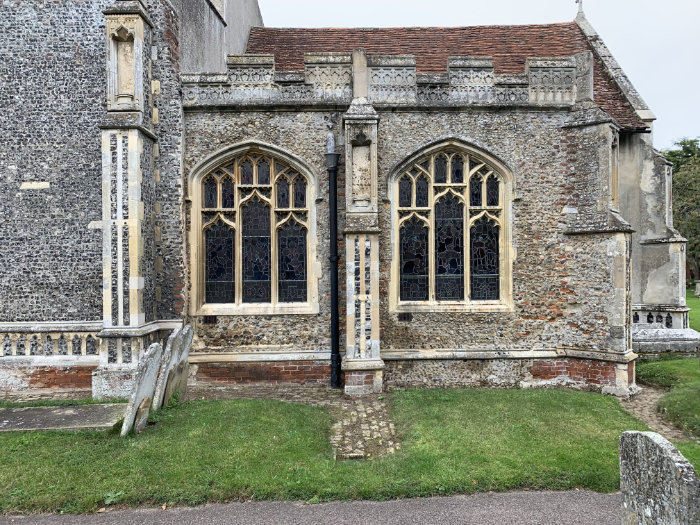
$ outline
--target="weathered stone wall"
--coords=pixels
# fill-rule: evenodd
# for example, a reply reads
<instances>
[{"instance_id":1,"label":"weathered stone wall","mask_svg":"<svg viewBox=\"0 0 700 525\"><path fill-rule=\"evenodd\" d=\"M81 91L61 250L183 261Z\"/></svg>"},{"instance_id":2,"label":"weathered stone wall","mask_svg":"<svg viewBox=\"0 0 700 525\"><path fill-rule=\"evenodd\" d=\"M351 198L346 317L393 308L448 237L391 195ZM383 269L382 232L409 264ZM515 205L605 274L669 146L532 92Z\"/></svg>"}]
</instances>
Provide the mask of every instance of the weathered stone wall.
<instances>
[{"instance_id":1,"label":"weathered stone wall","mask_svg":"<svg viewBox=\"0 0 700 525\"><path fill-rule=\"evenodd\" d=\"M192 319L196 334L193 350L255 352L266 350L279 351L328 350L330 346L329 261L328 179L325 165L326 139L330 124L336 133L340 129L340 115L338 111L316 112L226 112L186 111L185 180L196 165L223 148L241 142L251 140L273 145L299 158L307 165L315 179L310 183L315 186L316 202L310 204L316 206L316 236L318 245L315 261L308 261L308 271L311 279L320 276L318 286L319 314L234 316L218 315L215 324L204 324L201 317ZM339 195L339 205L344 199ZM339 181L340 189L345 186Z\"/></svg>"},{"instance_id":2,"label":"weathered stone wall","mask_svg":"<svg viewBox=\"0 0 700 525\"><path fill-rule=\"evenodd\" d=\"M154 23L153 36L155 49L152 53L153 78L157 81L152 94L153 105L158 110L158 122L154 127L158 140L153 156L154 205L153 226L154 243L153 276L153 299L156 319L175 319L180 317L184 305L181 293L184 286L183 238L184 234L183 222L182 149L183 121L179 77L181 62L180 22L177 12L168 0L149 3L149 14Z\"/></svg>"},{"instance_id":3,"label":"weathered stone wall","mask_svg":"<svg viewBox=\"0 0 700 525\"><path fill-rule=\"evenodd\" d=\"M584 231L572 236L565 233L568 218L561 211L577 203L583 192L588 192L591 202L586 216L601 223L607 221L607 210L600 203L609 198L609 185L600 181L608 176L606 152L609 146L607 134L594 126L561 130L573 116L569 111L481 111L380 111L378 143L379 150L380 250L381 354L391 359L422 357L448 358L447 351L468 358L470 352L488 352L493 359L503 352L513 352L524 357L531 351L550 352L553 357L579 352L613 352L619 357L630 347L625 291L628 242L624 233ZM410 321L400 321L389 309L389 263L393 256L388 178L397 164L427 145L446 138L460 139L498 158L514 172L516 197L513 203L513 244L516 255L513 262L513 312L413 312ZM195 166L218 150L235 143L252 140L274 145L296 155L320 177L317 205L318 262L321 266L319 315L258 316L218 316L213 325L196 318L197 350L249 352L317 350L328 349L328 237L327 184L323 156L328 124L339 130L339 113L334 111L213 111L194 109L186 111L185 178L189 176Z\"/></svg>"},{"instance_id":4,"label":"weathered stone wall","mask_svg":"<svg viewBox=\"0 0 700 525\"><path fill-rule=\"evenodd\" d=\"M250 26L263 26L261 14L256 0L242 0L225 2L219 0L176 0L175 4L180 15L182 53L181 70L185 72L218 72L226 70L226 54L244 53Z\"/></svg>"},{"instance_id":5,"label":"weathered stone wall","mask_svg":"<svg viewBox=\"0 0 700 525\"><path fill-rule=\"evenodd\" d=\"M620 487L623 502L622 515L622 525L649 525L662 523L666 525L686 525L700 523L700 481L693 467L670 442L658 434L651 432L627 431L620 438Z\"/></svg>"},{"instance_id":6,"label":"weathered stone wall","mask_svg":"<svg viewBox=\"0 0 700 525\"><path fill-rule=\"evenodd\" d=\"M101 219L101 162L99 121L103 117L106 85L104 19L102 11L111 0L84 0L73 2L37 2L33 0L11 0L3 2L0 28L5 36L0 43L0 105L3 109L3 132L0 138L0 192L3 196L0 206L0 264L4 271L0 286L0 321L33 321L99 320L101 316L102 288L102 255L101 230L91 228L90 223Z\"/></svg>"},{"instance_id":7,"label":"weathered stone wall","mask_svg":"<svg viewBox=\"0 0 700 525\"><path fill-rule=\"evenodd\" d=\"M382 353L406 349L452 349L501 351L506 350L552 350L558 347L577 347L604 351L613 348L624 353L625 345L612 340L611 326L624 324L624 320L613 321L612 314L620 309L614 294L613 271L618 242L609 234L564 235L563 207L576 205L584 194L597 201L599 179L607 174L597 157L603 137L586 129L562 132L561 126L567 122L568 114L559 112L394 112L380 113L379 134L380 196L387 199L387 178L397 164L427 144L452 136L477 146L504 162L514 173L516 198L513 204L513 244L516 254L513 263L513 311L493 313L413 313L411 322L398 321L398 315L389 312L387 294L390 278L388 263L392 257L391 215L387 203L380 215L381 277Z\"/></svg>"}]
</instances>

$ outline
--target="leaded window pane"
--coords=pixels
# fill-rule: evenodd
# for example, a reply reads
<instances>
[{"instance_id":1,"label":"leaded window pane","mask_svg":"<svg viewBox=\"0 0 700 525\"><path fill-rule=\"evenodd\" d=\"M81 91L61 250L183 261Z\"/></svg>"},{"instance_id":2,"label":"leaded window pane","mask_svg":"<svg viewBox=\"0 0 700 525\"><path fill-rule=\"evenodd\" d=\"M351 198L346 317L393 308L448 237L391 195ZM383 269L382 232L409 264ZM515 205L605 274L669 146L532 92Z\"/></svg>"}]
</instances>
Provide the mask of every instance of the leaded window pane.
<instances>
[{"instance_id":1,"label":"leaded window pane","mask_svg":"<svg viewBox=\"0 0 700 525\"><path fill-rule=\"evenodd\" d=\"M306 205L306 183L304 179L298 175L294 182L294 206L298 208L304 208Z\"/></svg>"},{"instance_id":2,"label":"leaded window pane","mask_svg":"<svg viewBox=\"0 0 700 525\"><path fill-rule=\"evenodd\" d=\"M217 181L212 177L208 177L204 182L203 186L204 202L204 208L217 208Z\"/></svg>"},{"instance_id":3,"label":"leaded window pane","mask_svg":"<svg viewBox=\"0 0 700 525\"><path fill-rule=\"evenodd\" d=\"M460 300L464 298L464 207L462 203L457 197L448 194L435 205L435 296L436 300Z\"/></svg>"},{"instance_id":4,"label":"leaded window pane","mask_svg":"<svg viewBox=\"0 0 700 525\"><path fill-rule=\"evenodd\" d=\"M435 159L434 170L434 181L437 183L445 183L447 179L447 161L445 157L439 154Z\"/></svg>"},{"instance_id":5,"label":"leaded window pane","mask_svg":"<svg viewBox=\"0 0 700 525\"><path fill-rule=\"evenodd\" d=\"M231 303L235 301L235 260L234 256L235 232L221 221L217 221L214 225L205 231L205 251L206 255L205 266L205 302L210 303Z\"/></svg>"},{"instance_id":6,"label":"leaded window pane","mask_svg":"<svg viewBox=\"0 0 700 525\"><path fill-rule=\"evenodd\" d=\"M270 211L268 205L256 199L242 207L242 257L243 261L242 278L243 295L242 301L247 303L258 302L271 302L271 252Z\"/></svg>"},{"instance_id":7,"label":"leaded window pane","mask_svg":"<svg viewBox=\"0 0 700 525\"><path fill-rule=\"evenodd\" d=\"M306 276L306 229L297 223L287 222L278 232L278 293L280 302L303 302L307 300Z\"/></svg>"},{"instance_id":8,"label":"leaded window pane","mask_svg":"<svg viewBox=\"0 0 700 525\"><path fill-rule=\"evenodd\" d=\"M463 161L460 155L456 155L452 158L451 167L451 183L463 183Z\"/></svg>"},{"instance_id":9,"label":"leaded window pane","mask_svg":"<svg viewBox=\"0 0 700 525\"><path fill-rule=\"evenodd\" d=\"M499 253L499 227L486 217L482 217L473 223L470 231L471 271L471 300L497 300L500 296Z\"/></svg>"},{"instance_id":10,"label":"leaded window pane","mask_svg":"<svg viewBox=\"0 0 700 525\"><path fill-rule=\"evenodd\" d=\"M486 186L486 194L487 206L499 206L499 182L493 175L487 179Z\"/></svg>"},{"instance_id":11,"label":"leaded window pane","mask_svg":"<svg viewBox=\"0 0 700 525\"><path fill-rule=\"evenodd\" d=\"M242 162L240 166L241 176L241 184L253 184L253 167L251 161L245 160L247 161Z\"/></svg>"},{"instance_id":12,"label":"leaded window pane","mask_svg":"<svg viewBox=\"0 0 700 525\"><path fill-rule=\"evenodd\" d=\"M270 184L270 169L269 164L265 161L261 161L258 167L257 172L258 180L258 184Z\"/></svg>"},{"instance_id":13,"label":"leaded window pane","mask_svg":"<svg viewBox=\"0 0 700 525\"><path fill-rule=\"evenodd\" d=\"M283 177L278 180L277 185L277 206L280 208L289 208L289 199L290 197L289 184L286 179Z\"/></svg>"},{"instance_id":14,"label":"leaded window pane","mask_svg":"<svg viewBox=\"0 0 700 525\"><path fill-rule=\"evenodd\" d=\"M470 206L482 207L482 182L481 177L477 176L473 176L470 181Z\"/></svg>"},{"instance_id":15,"label":"leaded window pane","mask_svg":"<svg viewBox=\"0 0 700 525\"><path fill-rule=\"evenodd\" d=\"M412 203L412 183L410 177L404 175L399 181L399 207L411 207Z\"/></svg>"},{"instance_id":16,"label":"leaded window pane","mask_svg":"<svg viewBox=\"0 0 700 525\"><path fill-rule=\"evenodd\" d=\"M428 228L422 221L412 218L403 223L400 230L400 299L406 301L414 301L427 300L429 291L428 276Z\"/></svg>"},{"instance_id":17,"label":"leaded window pane","mask_svg":"<svg viewBox=\"0 0 700 525\"><path fill-rule=\"evenodd\" d=\"M222 208L234 208L234 185L232 180L227 176L223 181L221 185L222 191Z\"/></svg>"},{"instance_id":18,"label":"leaded window pane","mask_svg":"<svg viewBox=\"0 0 700 525\"><path fill-rule=\"evenodd\" d=\"M416 181L416 207L426 207L429 205L428 200L429 184L427 178L420 176Z\"/></svg>"}]
</instances>

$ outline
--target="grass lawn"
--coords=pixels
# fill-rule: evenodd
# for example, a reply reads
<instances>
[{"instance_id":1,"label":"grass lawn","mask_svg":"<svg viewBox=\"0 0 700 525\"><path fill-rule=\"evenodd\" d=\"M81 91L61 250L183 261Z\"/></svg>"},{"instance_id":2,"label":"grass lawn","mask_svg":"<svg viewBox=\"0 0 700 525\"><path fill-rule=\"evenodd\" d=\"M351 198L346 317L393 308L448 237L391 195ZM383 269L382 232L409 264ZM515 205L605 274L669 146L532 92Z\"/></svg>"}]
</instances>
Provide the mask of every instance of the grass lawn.
<instances>
[{"instance_id":1,"label":"grass lawn","mask_svg":"<svg viewBox=\"0 0 700 525\"><path fill-rule=\"evenodd\" d=\"M672 388L669 392L660 399L658 406L675 425L689 431L700 439L700 364L697 358L664 358L657 361L640 362L637 367L637 380L643 383Z\"/></svg>"},{"instance_id":2,"label":"grass lawn","mask_svg":"<svg viewBox=\"0 0 700 525\"><path fill-rule=\"evenodd\" d=\"M142 434L121 439L113 432L45 432L0 434L0 511L92 512L106 504L194 504L243 498L321 500L340 499L377 499L524 488L543 489L588 488L599 491L615 491L619 485L617 443L621 431L646 428L623 410L615 398L589 393L560 390L401 390L388 395L403 446L397 453L372 461L334 461L328 439L331 421L325 410L302 405L263 400L196 401L169 408L155 415L155 424Z\"/></svg>"},{"instance_id":3,"label":"grass lawn","mask_svg":"<svg viewBox=\"0 0 700 525\"><path fill-rule=\"evenodd\" d=\"M697 331L700 331L700 298L693 295L693 288L687 288L686 293L686 304L691 310L689 313L689 324L691 328Z\"/></svg>"}]
</instances>

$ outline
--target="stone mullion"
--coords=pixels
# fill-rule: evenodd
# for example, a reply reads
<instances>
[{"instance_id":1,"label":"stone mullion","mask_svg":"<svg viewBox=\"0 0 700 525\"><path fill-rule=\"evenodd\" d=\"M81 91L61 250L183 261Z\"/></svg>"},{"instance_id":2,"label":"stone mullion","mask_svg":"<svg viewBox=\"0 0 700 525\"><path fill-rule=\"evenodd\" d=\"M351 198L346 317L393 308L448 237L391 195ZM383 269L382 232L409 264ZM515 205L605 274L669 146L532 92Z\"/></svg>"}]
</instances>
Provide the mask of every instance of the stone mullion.
<instances>
[{"instance_id":1,"label":"stone mullion","mask_svg":"<svg viewBox=\"0 0 700 525\"><path fill-rule=\"evenodd\" d=\"M235 231L234 262L234 300L237 307L243 303L242 298L243 285L242 287L243 264L242 241L243 219L243 207L241 203L239 187L237 183L235 187L236 203L236 211L237 227ZM236 170L240 173L240 163L237 163ZM206 247L202 253L206 258ZM240 182L240 176L238 176L235 181Z\"/></svg>"},{"instance_id":2,"label":"stone mullion","mask_svg":"<svg viewBox=\"0 0 700 525\"><path fill-rule=\"evenodd\" d=\"M429 204L430 208L428 228L428 247L429 291L428 298L429 302L435 302L435 246L435 214L436 194L437 192L431 183L430 188L432 190L429 194L430 199Z\"/></svg>"},{"instance_id":3,"label":"stone mullion","mask_svg":"<svg viewBox=\"0 0 700 525\"><path fill-rule=\"evenodd\" d=\"M464 201L464 212L463 216L464 240L463 256L464 272L464 301L467 303L471 302L471 288L470 284L471 268L471 258L470 229L471 222L470 179L468 176L466 179L467 184L463 191ZM467 158L467 172L469 165L469 158Z\"/></svg>"},{"instance_id":4,"label":"stone mullion","mask_svg":"<svg viewBox=\"0 0 700 525\"><path fill-rule=\"evenodd\" d=\"M274 184L270 194L271 198L270 207L269 211L271 219L270 222L271 235L270 240L270 264L271 294L270 301L272 305L277 304L278 300L278 259L277 246L278 228L274 202Z\"/></svg>"}]
</instances>

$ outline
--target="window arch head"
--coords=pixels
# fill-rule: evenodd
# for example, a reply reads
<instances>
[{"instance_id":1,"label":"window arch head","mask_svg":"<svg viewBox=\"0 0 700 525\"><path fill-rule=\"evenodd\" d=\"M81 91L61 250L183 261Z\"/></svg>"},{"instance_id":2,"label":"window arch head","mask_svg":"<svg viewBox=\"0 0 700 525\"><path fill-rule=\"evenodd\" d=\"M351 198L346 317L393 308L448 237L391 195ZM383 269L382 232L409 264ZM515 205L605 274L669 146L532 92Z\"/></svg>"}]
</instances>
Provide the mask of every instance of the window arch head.
<instances>
[{"instance_id":1,"label":"window arch head","mask_svg":"<svg viewBox=\"0 0 700 525\"><path fill-rule=\"evenodd\" d=\"M199 169L192 179L190 191L193 195L192 228L191 238L195 312L208 313L213 309L218 313L245 311L269 312L302 310L316 300L316 286L310 286L309 264L314 254L312 220L313 186L304 170L295 162L256 148L249 148Z\"/></svg>"},{"instance_id":2,"label":"window arch head","mask_svg":"<svg viewBox=\"0 0 700 525\"><path fill-rule=\"evenodd\" d=\"M393 203L392 232L395 250L392 265L392 304L403 310L476 308L511 304L510 200L512 184L508 170L498 161L483 153L453 142L430 149L404 162L390 179Z\"/></svg>"}]
</instances>

